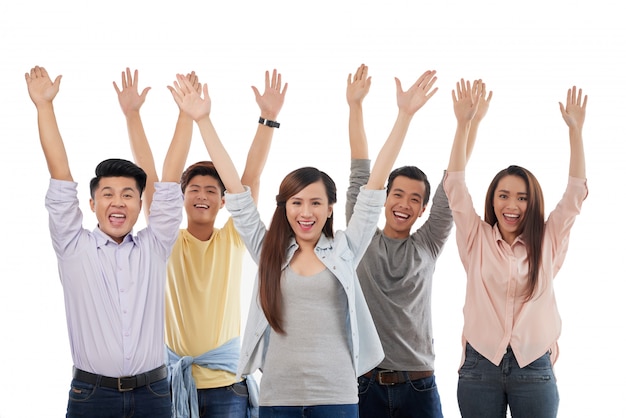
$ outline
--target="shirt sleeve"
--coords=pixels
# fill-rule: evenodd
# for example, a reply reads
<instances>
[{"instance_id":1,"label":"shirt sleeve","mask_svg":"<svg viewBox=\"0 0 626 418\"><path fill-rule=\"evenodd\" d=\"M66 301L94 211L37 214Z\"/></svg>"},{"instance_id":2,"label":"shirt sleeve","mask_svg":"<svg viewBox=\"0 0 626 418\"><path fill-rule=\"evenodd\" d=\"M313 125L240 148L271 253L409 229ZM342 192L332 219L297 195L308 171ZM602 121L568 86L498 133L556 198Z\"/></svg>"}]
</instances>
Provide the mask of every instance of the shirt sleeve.
<instances>
[{"instance_id":1,"label":"shirt sleeve","mask_svg":"<svg viewBox=\"0 0 626 418\"><path fill-rule=\"evenodd\" d=\"M460 172L447 172L444 176L444 189L448 198L450 208L456 229L457 246L462 263L467 269L468 261L468 255L472 250L474 244L478 238L482 221L474 209L473 203L465 182L465 171Z\"/></svg>"},{"instance_id":2,"label":"shirt sleeve","mask_svg":"<svg viewBox=\"0 0 626 418\"><path fill-rule=\"evenodd\" d=\"M426 234L426 239L423 241L430 250L434 257L437 257L441 252L445 243L450 235L453 225L453 219L449 204L448 199L444 191L443 184L445 176L445 171L444 176L440 182L433 197L429 217L422 227L415 232L415 234Z\"/></svg>"},{"instance_id":3,"label":"shirt sleeve","mask_svg":"<svg viewBox=\"0 0 626 418\"><path fill-rule=\"evenodd\" d=\"M245 244L253 260L258 264L264 239L266 232L265 226L261 220L259 213L248 186L244 186L246 190L244 192L232 194L227 192L225 194L226 208L230 213L236 228L241 238Z\"/></svg>"},{"instance_id":4,"label":"shirt sleeve","mask_svg":"<svg viewBox=\"0 0 626 418\"><path fill-rule=\"evenodd\" d=\"M368 182L370 174L370 167L371 161L368 159L351 159L351 168L349 180L349 185L347 190L346 209L346 225L350 222L354 209L361 187L365 185Z\"/></svg>"},{"instance_id":5,"label":"shirt sleeve","mask_svg":"<svg viewBox=\"0 0 626 418\"><path fill-rule=\"evenodd\" d=\"M79 206L79 202L77 194L77 188L78 184L74 182L54 179L50 179L49 187L45 199L45 206L49 215L49 226L53 247L58 257L62 257L75 250L81 233L83 230L83 216Z\"/></svg>"},{"instance_id":6,"label":"shirt sleeve","mask_svg":"<svg viewBox=\"0 0 626 418\"><path fill-rule=\"evenodd\" d=\"M544 245L549 245L552 254L554 275L559 271L564 261L568 248L570 232L575 220L576 216L580 214L583 202L586 198L588 194L586 180L570 176L563 196L554 210L550 214L546 223Z\"/></svg>"},{"instance_id":7,"label":"shirt sleeve","mask_svg":"<svg viewBox=\"0 0 626 418\"><path fill-rule=\"evenodd\" d=\"M178 183L170 182L155 182L155 191L150 209L150 213L147 230L151 232L157 241L161 244L166 258L169 254L175 242L178 237L180 225L182 221L183 194Z\"/></svg>"},{"instance_id":8,"label":"shirt sleeve","mask_svg":"<svg viewBox=\"0 0 626 418\"><path fill-rule=\"evenodd\" d=\"M345 233L348 245L355 256L356 260L360 260L370 243L376 229L381 210L385 200L386 190L372 190L361 187L354 210L353 216L347 226Z\"/></svg>"}]
</instances>

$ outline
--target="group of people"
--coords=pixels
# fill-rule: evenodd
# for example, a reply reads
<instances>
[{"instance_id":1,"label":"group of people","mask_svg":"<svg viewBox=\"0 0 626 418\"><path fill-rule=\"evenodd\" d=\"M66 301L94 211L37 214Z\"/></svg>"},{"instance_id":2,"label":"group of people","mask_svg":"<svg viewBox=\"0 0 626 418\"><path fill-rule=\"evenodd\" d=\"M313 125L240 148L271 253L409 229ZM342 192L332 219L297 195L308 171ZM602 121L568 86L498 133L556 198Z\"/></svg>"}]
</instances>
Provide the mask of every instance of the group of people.
<instances>
[{"instance_id":1,"label":"group of people","mask_svg":"<svg viewBox=\"0 0 626 418\"><path fill-rule=\"evenodd\" d=\"M435 71L426 71L406 91L396 78L397 118L371 169L362 107L372 82L365 64L347 79L351 162L344 231L334 231L333 223L337 189L330 175L313 167L301 167L287 174L279 186L275 210L267 228L257 210L259 186L288 86L277 71L266 72L264 92L252 87L261 114L241 177L213 125L207 84L200 83L196 74L179 75L169 88L180 112L160 177L139 114L150 88L139 90L138 71L122 71L121 84L113 83L126 121L134 163L120 158L101 161L90 184L90 205L99 224L92 231L84 228L77 192L52 104L59 90L61 75L52 80L43 67L34 67L25 76L29 95L36 107L40 139L51 177L45 201L64 294L68 332L74 366L66 417L434 417L443 416L435 378L431 299L434 268L454 225L458 250L467 278L457 398L462 417L505 417L508 408L513 418L557 416L559 397L552 367L557 358L560 323L552 282L564 261L570 230L587 194L582 131L588 97L572 86L559 110L569 130L570 154L569 179L561 201L545 220L543 196L539 182L529 170L514 164L496 174L487 191L483 219L476 212L465 183L465 168L473 150L479 125L488 112L492 94L481 80L460 80L451 94L457 126L448 164L434 193L427 221L413 230L431 200L431 185L425 173L415 166L393 168L413 117L437 91ZM245 329L240 340L242 263L246 250L259 267ZM211 159L186 166L195 122ZM221 228L215 227L217 213L225 206L231 216ZM133 229L143 209L148 226L136 233ZM386 222L381 230L377 226L382 208ZM260 387L252 375L261 370ZM184 206L187 226L181 230Z\"/></svg>"}]
</instances>

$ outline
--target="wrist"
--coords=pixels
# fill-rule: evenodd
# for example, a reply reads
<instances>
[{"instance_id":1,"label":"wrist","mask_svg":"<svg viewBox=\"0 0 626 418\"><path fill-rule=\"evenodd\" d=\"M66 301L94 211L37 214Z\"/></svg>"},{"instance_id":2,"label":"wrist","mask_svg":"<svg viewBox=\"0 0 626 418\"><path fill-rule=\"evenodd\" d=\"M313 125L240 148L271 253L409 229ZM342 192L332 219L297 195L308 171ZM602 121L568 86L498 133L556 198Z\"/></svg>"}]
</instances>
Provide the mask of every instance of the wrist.
<instances>
[{"instance_id":1,"label":"wrist","mask_svg":"<svg viewBox=\"0 0 626 418\"><path fill-rule=\"evenodd\" d=\"M279 128L281 124L274 120L264 118L263 116L260 116L258 122L259 124L267 126L273 128Z\"/></svg>"}]
</instances>

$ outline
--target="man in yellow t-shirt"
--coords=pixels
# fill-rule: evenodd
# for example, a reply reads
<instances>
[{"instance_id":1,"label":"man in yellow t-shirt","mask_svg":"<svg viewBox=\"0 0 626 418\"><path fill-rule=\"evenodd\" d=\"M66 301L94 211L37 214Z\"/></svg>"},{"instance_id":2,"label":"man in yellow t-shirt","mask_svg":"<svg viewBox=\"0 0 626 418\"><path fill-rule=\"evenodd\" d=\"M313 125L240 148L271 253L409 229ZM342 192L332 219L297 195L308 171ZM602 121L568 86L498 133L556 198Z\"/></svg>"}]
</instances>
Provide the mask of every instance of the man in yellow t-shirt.
<instances>
[{"instance_id":1,"label":"man in yellow t-shirt","mask_svg":"<svg viewBox=\"0 0 626 418\"><path fill-rule=\"evenodd\" d=\"M240 293L242 262L245 248L230 218L221 229L214 227L216 216L224 204L223 196L225 188L211 161L204 161L193 164L183 171L190 145L193 119L180 111L173 139L164 162L180 167L182 188L188 228L181 230L168 261L165 313L165 342L167 346L172 389L174 417L187 417L193 414L202 417L246 417L249 397L247 382L237 380L235 375L240 349L239 339L241 322ZM241 183L250 187L253 197L257 199L261 173L265 165L274 129L280 127L276 120L284 101L288 84L282 85L281 75L275 71L265 73L265 90L263 94L252 86L261 114L256 134L249 151ZM138 73L127 69L122 74L122 90L115 86L123 113L126 117L131 146L136 161L149 175L144 207L148 214L153 191L152 182L157 181L156 170L139 114L149 88L138 93ZM208 90L199 83L194 72L184 76L178 75L177 83L188 86L207 96Z\"/></svg>"}]
</instances>

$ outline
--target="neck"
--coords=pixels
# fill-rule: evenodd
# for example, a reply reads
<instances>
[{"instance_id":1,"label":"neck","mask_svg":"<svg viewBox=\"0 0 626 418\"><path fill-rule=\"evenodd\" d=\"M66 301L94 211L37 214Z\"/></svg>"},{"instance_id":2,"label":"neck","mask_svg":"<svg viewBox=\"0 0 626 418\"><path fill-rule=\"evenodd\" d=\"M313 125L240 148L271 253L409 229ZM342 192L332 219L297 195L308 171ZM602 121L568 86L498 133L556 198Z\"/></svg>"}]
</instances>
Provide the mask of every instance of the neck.
<instances>
[{"instance_id":1,"label":"neck","mask_svg":"<svg viewBox=\"0 0 626 418\"><path fill-rule=\"evenodd\" d=\"M209 225L201 225L189 223L187 227L187 231L193 236L197 239L201 241L208 241L211 237L214 231L214 224L212 223Z\"/></svg>"}]
</instances>

